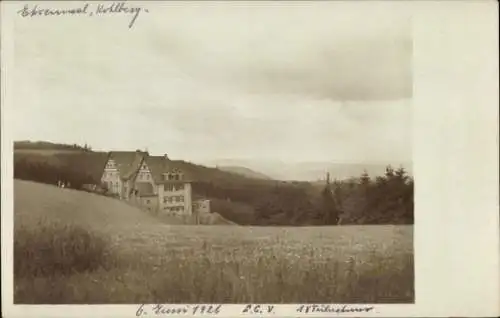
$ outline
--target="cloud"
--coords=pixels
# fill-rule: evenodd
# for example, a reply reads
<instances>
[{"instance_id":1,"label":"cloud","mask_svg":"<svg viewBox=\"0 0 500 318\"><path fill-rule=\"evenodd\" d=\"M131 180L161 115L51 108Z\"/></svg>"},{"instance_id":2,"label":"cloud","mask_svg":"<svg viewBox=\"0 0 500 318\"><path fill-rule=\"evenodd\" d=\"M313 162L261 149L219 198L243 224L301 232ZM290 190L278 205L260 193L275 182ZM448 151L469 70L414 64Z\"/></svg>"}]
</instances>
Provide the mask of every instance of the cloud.
<instances>
[{"instance_id":1,"label":"cloud","mask_svg":"<svg viewBox=\"0 0 500 318\"><path fill-rule=\"evenodd\" d=\"M396 10L376 10L367 6L330 5L323 2L277 6L262 2L254 5L151 5L149 15L140 18L130 31L119 17L88 20L68 19L64 23L46 19L20 20L16 26L16 63L15 74L16 106L14 110L16 139L45 139L66 142L87 142L99 149L132 149L148 147L154 153L169 153L172 157L193 160L236 157L264 158L294 160L354 160L366 158L411 158L412 41L408 20ZM68 29L79 36L67 37ZM38 118L28 124L25 118Z\"/></svg>"},{"instance_id":2,"label":"cloud","mask_svg":"<svg viewBox=\"0 0 500 318\"><path fill-rule=\"evenodd\" d=\"M246 92L261 94L294 94L336 100L379 100L412 98L412 39L410 23L406 16L397 18L386 12L374 12L370 18L362 14L354 15L350 21L340 14L341 23L335 23L335 14L327 14L311 7L301 8L305 13L290 9L285 16L277 8L255 8L243 12L233 8L232 15L209 10L202 16L196 16L196 24L188 24L179 19L165 27L162 33L150 38L144 43L157 54L173 61L185 74L201 80ZM247 23L256 23L250 27ZM310 18L313 11L316 15Z\"/></svg>"}]
</instances>

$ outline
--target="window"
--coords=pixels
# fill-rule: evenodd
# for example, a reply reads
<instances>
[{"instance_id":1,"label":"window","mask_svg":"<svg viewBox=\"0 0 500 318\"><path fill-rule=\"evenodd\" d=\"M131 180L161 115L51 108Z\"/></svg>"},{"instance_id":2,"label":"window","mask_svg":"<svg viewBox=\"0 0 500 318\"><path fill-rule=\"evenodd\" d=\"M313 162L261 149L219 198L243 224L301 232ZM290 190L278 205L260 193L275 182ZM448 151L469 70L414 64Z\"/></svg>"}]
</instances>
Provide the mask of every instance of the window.
<instances>
[{"instance_id":1,"label":"window","mask_svg":"<svg viewBox=\"0 0 500 318\"><path fill-rule=\"evenodd\" d=\"M178 186L178 190L183 190L184 189L184 185L183 184L179 184Z\"/></svg>"},{"instance_id":2,"label":"window","mask_svg":"<svg viewBox=\"0 0 500 318\"><path fill-rule=\"evenodd\" d=\"M164 203L168 203L167 202L168 197L164 197L163 200Z\"/></svg>"},{"instance_id":3,"label":"window","mask_svg":"<svg viewBox=\"0 0 500 318\"><path fill-rule=\"evenodd\" d=\"M172 174L168 174L168 180L174 180L176 181L180 180L180 175L177 173L170 173Z\"/></svg>"},{"instance_id":4,"label":"window","mask_svg":"<svg viewBox=\"0 0 500 318\"><path fill-rule=\"evenodd\" d=\"M184 202L184 196L179 196L180 202Z\"/></svg>"}]
</instances>

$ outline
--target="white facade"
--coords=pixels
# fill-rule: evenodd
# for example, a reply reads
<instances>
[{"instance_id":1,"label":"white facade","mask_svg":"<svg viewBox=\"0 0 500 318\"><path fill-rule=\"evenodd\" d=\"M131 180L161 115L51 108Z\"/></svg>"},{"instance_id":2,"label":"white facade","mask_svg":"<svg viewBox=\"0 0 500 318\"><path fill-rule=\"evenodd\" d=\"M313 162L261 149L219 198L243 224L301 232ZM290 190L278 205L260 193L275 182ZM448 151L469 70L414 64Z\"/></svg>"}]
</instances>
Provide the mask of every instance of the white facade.
<instances>
[{"instance_id":1,"label":"white facade","mask_svg":"<svg viewBox=\"0 0 500 318\"><path fill-rule=\"evenodd\" d=\"M102 183L105 184L109 192L120 196L122 192L123 183L120 177L120 173L114 160L113 159L109 159L105 167L101 180Z\"/></svg>"},{"instance_id":2,"label":"white facade","mask_svg":"<svg viewBox=\"0 0 500 318\"><path fill-rule=\"evenodd\" d=\"M174 183L165 183L158 185L159 210L161 212L165 212L170 214L187 215L192 215L192 191L191 184L186 182L176 182Z\"/></svg>"}]
</instances>

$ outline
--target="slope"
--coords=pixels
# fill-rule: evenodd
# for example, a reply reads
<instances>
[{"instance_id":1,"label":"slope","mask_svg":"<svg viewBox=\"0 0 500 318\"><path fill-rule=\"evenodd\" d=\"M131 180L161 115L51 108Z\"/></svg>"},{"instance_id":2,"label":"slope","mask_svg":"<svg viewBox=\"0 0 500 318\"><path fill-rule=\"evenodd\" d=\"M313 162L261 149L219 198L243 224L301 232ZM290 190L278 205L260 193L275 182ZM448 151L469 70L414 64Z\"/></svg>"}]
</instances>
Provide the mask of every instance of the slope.
<instances>
[{"instance_id":1,"label":"slope","mask_svg":"<svg viewBox=\"0 0 500 318\"><path fill-rule=\"evenodd\" d=\"M239 166L218 166L218 170L219 169L223 171L229 172L241 175L249 178L258 179L262 179L267 180L271 179L270 177L254 170L245 167Z\"/></svg>"},{"instance_id":2,"label":"slope","mask_svg":"<svg viewBox=\"0 0 500 318\"><path fill-rule=\"evenodd\" d=\"M70 223L77 224L105 232L116 229L131 230L136 227L158 224L158 219L122 201L90 193L68 189L62 189L55 186L35 183L30 181L14 180L14 218L16 226L35 226L45 220L63 223ZM183 224L177 219L172 217L163 219L164 223L177 224Z\"/></svg>"},{"instance_id":3,"label":"slope","mask_svg":"<svg viewBox=\"0 0 500 318\"><path fill-rule=\"evenodd\" d=\"M70 189L63 189L50 185L40 184L28 181L15 180L14 184L15 210L15 223L24 226L38 225L40 221L46 219L63 223L75 223L103 231L128 230L142 226L155 225L159 223L174 225L185 225L194 224L194 219L190 217L184 217L164 215L158 216L150 214L123 201L94 194ZM200 225L233 225L234 223L224 218L217 213L206 214L200 217Z\"/></svg>"}]
</instances>

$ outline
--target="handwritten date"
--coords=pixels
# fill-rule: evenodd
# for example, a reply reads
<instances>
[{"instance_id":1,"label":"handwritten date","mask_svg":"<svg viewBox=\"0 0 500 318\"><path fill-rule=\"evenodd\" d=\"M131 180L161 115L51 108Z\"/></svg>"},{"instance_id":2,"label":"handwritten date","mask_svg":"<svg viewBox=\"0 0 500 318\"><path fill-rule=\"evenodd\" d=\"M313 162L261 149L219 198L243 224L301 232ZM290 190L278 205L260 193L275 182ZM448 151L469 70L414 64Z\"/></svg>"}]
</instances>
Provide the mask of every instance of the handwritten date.
<instances>
[{"instance_id":1,"label":"handwritten date","mask_svg":"<svg viewBox=\"0 0 500 318\"><path fill-rule=\"evenodd\" d=\"M145 304L141 304L136 312L136 317L139 317L149 315L206 315L215 315L219 314L221 309L222 305L174 305L170 306L159 304L155 304L148 308Z\"/></svg>"}]
</instances>

